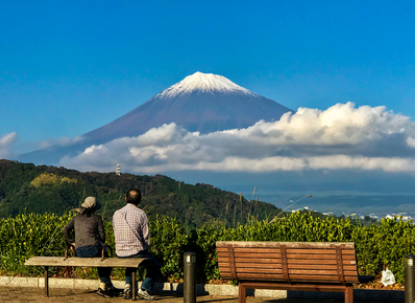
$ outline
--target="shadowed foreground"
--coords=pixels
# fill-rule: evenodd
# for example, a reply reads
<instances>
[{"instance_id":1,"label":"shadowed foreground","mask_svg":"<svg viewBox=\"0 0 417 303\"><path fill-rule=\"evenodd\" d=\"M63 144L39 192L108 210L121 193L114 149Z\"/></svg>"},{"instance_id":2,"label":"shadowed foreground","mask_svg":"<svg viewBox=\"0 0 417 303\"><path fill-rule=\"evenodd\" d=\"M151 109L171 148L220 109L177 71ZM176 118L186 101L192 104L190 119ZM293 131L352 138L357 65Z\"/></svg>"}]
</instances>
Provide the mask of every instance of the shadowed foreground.
<instances>
[{"instance_id":1,"label":"shadowed foreground","mask_svg":"<svg viewBox=\"0 0 417 303\"><path fill-rule=\"evenodd\" d=\"M121 297L117 298L104 298L96 295L95 291L67 289L50 289L50 297L48 298L44 297L44 290L41 288L16 288L0 287L0 303L37 302L46 302L50 303L57 302L104 302L131 302L131 300L125 300ZM261 302L266 303L270 302L287 303L321 303L342 302L344 301L332 300L316 300L312 301L309 299L284 299L258 298L248 297L246 302L250 303ZM211 302L238 303L238 297L226 296L200 296L196 298L198 302ZM166 294L155 295L155 302L168 303L168 302L179 303L183 303L183 297L179 295L166 292ZM369 303L377 303L372 301L366 301ZM139 301L145 302L143 299Z\"/></svg>"}]
</instances>

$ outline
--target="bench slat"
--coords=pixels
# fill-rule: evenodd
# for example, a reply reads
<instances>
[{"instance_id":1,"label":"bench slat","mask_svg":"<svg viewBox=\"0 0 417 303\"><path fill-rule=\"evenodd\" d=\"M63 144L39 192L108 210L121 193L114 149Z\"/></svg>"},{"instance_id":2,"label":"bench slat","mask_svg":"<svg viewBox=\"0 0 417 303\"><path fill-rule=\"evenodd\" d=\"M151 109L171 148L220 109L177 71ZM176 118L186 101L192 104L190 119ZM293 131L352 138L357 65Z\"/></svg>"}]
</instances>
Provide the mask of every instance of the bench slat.
<instances>
[{"instance_id":1,"label":"bench slat","mask_svg":"<svg viewBox=\"0 0 417 303\"><path fill-rule=\"evenodd\" d=\"M310 270L293 269L289 269L289 274L302 274L327 275L337 275L337 270L317 270L319 269L314 270L308 269Z\"/></svg>"},{"instance_id":2,"label":"bench slat","mask_svg":"<svg viewBox=\"0 0 417 303\"><path fill-rule=\"evenodd\" d=\"M338 276L330 277L326 279L326 276L322 277L322 279L318 278L315 276L308 276L304 278L300 277L296 277L295 278L293 274L290 281L300 283L298 282L311 283L330 283L339 284L340 282ZM245 274L241 274L237 277L241 280L245 281L269 281L273 282L276 281L280 281L284 282L286 280L282 277L274 275L273 277L269 276L261 275ZM360 282L356 277L351 277L347 276L344 280L348 283L355 284ZM233 280L233 277L229 274L222 274L222 278L228 280Z\"/></svg>"},{"instance_id":3,"label":"bench slat","mask_svg":"<svg viewBox=\"0 0 417 303\"><path fill-rule=\"evenodd\" d=\"M146 258L128 258L124 259L116 258L107 258L102 261L101 262L101 258L85 258L71 257L65 260L64 261L64 257L32 257L25 262L25 265L30 266L62 266L85 267L124 267L135 268L139 266Z\"/></svg>"},{"instance_id":4,"label":"bench slat","mask_svg":"<svg viewBox=\"0 0 417 303\"><path fill-rule=\"evenodd\" d=\"M243 267L249 268L247 267L255 268L282 268L282 264L278 264L260 263L236 263L236 268L245 268ZM221 262L223 263L218 262L219 266L220 267L225 267L230 268L230 263ZM258 269L260 270L262 269Z\"/></svg>"},{"instance_id":5,"label":"bench slat","mask_svg":"<svg viewBox=\"0 0 417 303\"><path fill-rule=\"evenodd\" d=\"M354 249L355 247L354 242L342 242L344 243L336 242L267 242L249 241L245 242L241 241L216 241L216 247L227 247L230 245L237 248L238 247L247 248L251 247L256 248L271 248L275 247L284 246L288 248L312 248L316 249L321 248L332 248L339 247L343 249Z\"/></svg>"},{"instance_id":6,"label":"bench slat","mask_svg":"<svg viewBox=\"0 0 417 303\"><path fill-rule=\"evenodd\" d=\"M278 258L271 259L259 258L255 260L247 258L235 258L235 262L238 263L281 263L281 259L276 259ZM218 258L218 262L223 262L225 263L229 262L229 258Z\"/></svg>"},{"instance_id":7,"label":"bench slat","mask_svg":"<svg viewBox=\"0 0 417 303\"><path fill-rule=\"evenodd\" d=\"M289 261L288 259L288 264L313 264L317 265L322 264L336 265L338 261L334 260L311 260L303 259L299 260L295 259L290 259ZM357 261L353 260L342 260L343 265L344 264L351 265L355 265Z\"/></svg>"},{"instance_id":8,"label":"bench slat","mask_svg":"<svg viewBox=\"0 0 417 303\"><path fill-rule=\"evenodd\" d=\"M264 253L279 253L281 250L278 248L245 248L235 247L234 250L234 252L247 252ZM218 247L217 250L219 252L228 252L228 248L222 247Z\"/></svg>"},{"instance_id":9,"label":"bench slat","mask_svg":"<svg viewBox=\"0 0 417 303\"><path fill-rule=\"evenodd\" d=\"M337 266L335 265L314 265L296 264L289 264L288 267L290 269L314 269L333 270L337 270ZM355 265L344 265L343 268L346 272L346 270L351 270L355 271L357 269Z\"/></svg>"},{"instance_id":10,"label":"bench slat","mask_svg":"<svg viewBox=\"0 0 417 303\"><path fill-rule=\"evenodd\" d=\"M337 270L317 270L319 269L314 270L308 269L309 270L295 269L290 269L289 272L291 274L299 274L318 275L336 275L337 277ZM355 271L343 271L344 276L357 276L357 272Z\"/></svg>"},{"instance_id":11,"label":"bench slat","mask_svg":"<svg viewBox=\"0 0 417 303\"><path fill-rule=\"evenodd\" d=\"M336 265L337 260L311 260L303 259L299 260L292 259L288 260L289 267L294 264L315 265L319 266L324 265ZM254 260L244 259L244 261L239 261L243 258L239 258L239 260L235 262L237 263L252 263L256 264L259 263L261 264L266 263L270 263L270 262L269 258L268 260L262 259L258 260L257 259L255 263ZM343 260L342 262L344 266L347 265L352 265L352 266L356 264L356 260ZM229 259L227 258L218 258L218 262L221 263L229 263ZM274 261L270 261L275 264L281 264L281 259L273 259Z\"/></svg>"},{"instance_id":12,"label":"bench slat","mask_svg":"<svg viewBox=\"0 0 417 303\"><path fill-rule=\"evenodd\" d=\"M337 270L337 266L335 265L316 265L296 264L289 264L288 267L290 269L314 269L333 270Z\"/></svg>"},{"instance_id":13,"label":"bench slat","mask_svg":"<svg viewBox=\"0 0 417 303\"><path fill-rule=\"evenodd\" d=\"M243 268L236 268L236 272L239 273L259 273L260 269L247 267L245 268L241 267ZM261 271L264 273L282 273L282 269L278 269L262 268ZM230 272L230 267L219 267L219 269L221 272L228 273Z\"/></svg>"},{"instance_id":14,"label":"bench slat","mask_svg":"<svg viewBox=\"0 0 417 303\"><path fill-rule=\"evenodd\" d=\"M310 254L312 255L304 254L287 254L288 259L300 259L319 260L335 260L336 258L336 254ZM351 255L349 254L347 255L341 255L343 256L343 260L355 260L355 255Z\"/></svg>"},{"instance_id":15,"label":"bench slat","mask_svg":"<svg viewBox=\"0 0 417 303\"><path fill-rule=\"evenodd\" d=\"M336 254L314 254L310 255L304 254L287 254L289 261L292 259L299 259L318 260L336 260Z\"/></svg>"},{"instance_id":16,"label":"bench slat","mask_svg":"<svg viewBox=\"0 0 417 303\"><path fill-rule=\"evenodd\" d=\"M319 280L334 281L339 282L339 277L336 275L326 275L322 276L318 275L295 274L290 274L291 281L303 280L307 280L316 281L314 280L321 281ZM358 280L357 276L345 276L345 281L350 283L358 281Z\"/></svg>"},{"instance_id":17,"label":"bench slat","mask_svg":"<svg viewBox=\"0 0 417 303\"><path fill-rule=\"evenodd\" d=\"M245 277L240 278L243 280L252 281L260 281L277 282L283 282L286 280L282 277L283 278L275 278L267 277L269 278L261 277L252 277L251 275L250 279L249 279ZM222 278L228 280L233 280L232 276L223 275Z\"/></svg>"},{"instance_id":18,"label":"bench slat","mask_svg":"<svg viewBox=\"0 0 417 303\"><path fill-rule=\"evenodd\" d=\"M243 257L244 258L272 258L281 259L281 254L279 253L249 253L243 252L245 253L239 252L235 252L234 255L235 258ZM223 253L223 252L218 254L218 257L223 258L228 258L229 256L229 254L227 253Z\"/></svg>"},{"instance_id":19,"label":"bench slat","mask_svg":"<svg viewBox=\"0 0 417 303\"><path fill-rule=\"evenodd\" d=\"M291 248L286 250L288 254L335 254L337 250L333 249L297 249ZM355 250L351 249L343 249L342 251L342 255L353 255L355 254Z\"/></svg>"},{"instance_id":20,"label":"bench slat","mask_svg":"<svg viewBox=\"0 0 417 303\"><path fill-rule=\"evenodd\" d=\"M343 265L343 270L346 271L352 270L357 272L357 269L356 265Z\"/></svg>"},{"instance_id":21,"label":"bench slat","mask_svg":"<svg viewBox=\"0 0 417 303\"><path fill-rule=\"evenodd\" d=\"M346 270L343 271L343 272L345 276L358 276L358 274L357 270L350 271Z\"/></svg>"},{"instance_id":22,"label":"bench slat","mask_svg":"<svg viewBox=\"0 0 417 303\"><path fill-rule=\"evenodd\" d=\"M337 271L337 266L329 265L291 265L290 264L289 269L302 270L333 270ZM282 269L281 265L258 264L243 263L239 263L241 264L236 264L236 268L258 268L258 272L259 270L270 269ZM357 275L357 270L356 266L344 266L344 271L345 275ZM230 268L230 264L224 263L219 263L219 268Z\"/></svg>"},{"instance_id":23,"label":"bench slat","mask_svg":"<svg viewBox=\"0 0 417 303\"><path fill-rule=\"evenodd\" d=\"M283 274L276 274L258 273L239 273L238 276L239 279L250 278L254 277L255 278L274 279L280 279L284 280L284 278Z\"/></svg>"}]
</instances>

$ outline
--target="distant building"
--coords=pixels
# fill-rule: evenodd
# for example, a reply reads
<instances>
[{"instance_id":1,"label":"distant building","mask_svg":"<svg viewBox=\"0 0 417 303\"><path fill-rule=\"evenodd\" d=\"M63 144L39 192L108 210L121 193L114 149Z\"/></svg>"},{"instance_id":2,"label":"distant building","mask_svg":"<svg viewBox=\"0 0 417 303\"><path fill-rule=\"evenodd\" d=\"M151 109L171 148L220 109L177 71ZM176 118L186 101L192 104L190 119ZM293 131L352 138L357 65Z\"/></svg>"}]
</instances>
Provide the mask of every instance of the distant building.
<instances>
[{"instance_id":1,"label":"distant building","mask_svg":"<svg viewBox=\"0 0 417 303\"><path fill-rule=\"evenodd\" d=\"M116 169L116 175L120 176L121 175L121 171L120 164L117 164Z\"/></svg>"}]
</instances>

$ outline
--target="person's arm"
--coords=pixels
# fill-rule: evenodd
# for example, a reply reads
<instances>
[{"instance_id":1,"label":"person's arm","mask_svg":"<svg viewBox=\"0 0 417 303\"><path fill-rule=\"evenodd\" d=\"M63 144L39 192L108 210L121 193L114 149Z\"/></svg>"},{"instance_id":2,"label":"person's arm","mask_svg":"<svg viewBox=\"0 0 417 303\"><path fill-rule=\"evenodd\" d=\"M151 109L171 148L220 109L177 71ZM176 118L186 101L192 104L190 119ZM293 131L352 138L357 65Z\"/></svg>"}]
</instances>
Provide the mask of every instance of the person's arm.
<instances>
[{"instance_id":1,"label":"person's arm","mask_svg":"<svg viewBox=\"0 0 417 303\"><path fill-rule=\"evenodd\" d=\"M99 215L98 218L98 232L99 240L100 242L105 243L105 232L103 222L101 217Z\"/></svg>"},{"instance_id":2,"label":"person's arm","mask_svg":"<svg viewBox=\"0 0 417 303\"><path fill-rule=\"evenodd\" d=\"M149 248L150 248L150 238L149 225L147 216L145 214L145 217L142 226L142 233L144 241L145 241Z\"/></svg>"},{"instance_id":3,"label":"person's arm","mask_svg":"<svg viewBox=\"0 0 417 303\"><path fill-rule=\"evenodd\" d=\"M62 231L65 238L68 244L74 244L75 240L71 235L70 233L74 228L74 220L73 218L70 222L65 225Z\"/></svg>"}]
</instances>

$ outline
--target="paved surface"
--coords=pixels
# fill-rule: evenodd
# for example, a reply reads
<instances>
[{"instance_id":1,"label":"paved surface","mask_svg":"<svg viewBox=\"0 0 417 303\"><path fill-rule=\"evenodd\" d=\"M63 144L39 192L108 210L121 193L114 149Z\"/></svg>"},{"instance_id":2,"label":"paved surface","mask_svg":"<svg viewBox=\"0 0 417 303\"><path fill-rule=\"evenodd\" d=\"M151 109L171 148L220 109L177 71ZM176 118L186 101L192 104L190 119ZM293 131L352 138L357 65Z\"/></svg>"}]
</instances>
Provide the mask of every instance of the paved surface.
<instances>
[{"instance_id":1,"label":"paved surface","mask_svg":"<svg viewBox=\"0 0 417 303\"><path fill-rule=\"evenodd\" d=\"M31 302L35 303L42 302L54 303L63 302L74 302L78 303L89 302L100 302L104 303L109 302L131 302L131 300L125 300L121 297L115 298L104 298L99 296L93 291L74 289L50 289L50 297L48 298L44 297L44 292L43 288L16 288L0 287L0 303L16 303ZM279 303L325 303L344 302L339 300L313 300L315 301L304 299L281 299L259 298L247 297L247 303L270 303L274 302ZM201 303L217 303L237 303L238 301L237 297L225 296L197 296L197 301ZM155 301L159 303L166 303L170 302L177 303L183 303L183 296L172 294L168 292L165 294L155 296ZM377 302L372 302L368 301L368 303L375 303ZM144 300L140 300L141 302L145 302Z\"/></svg>"}]
</instances>

